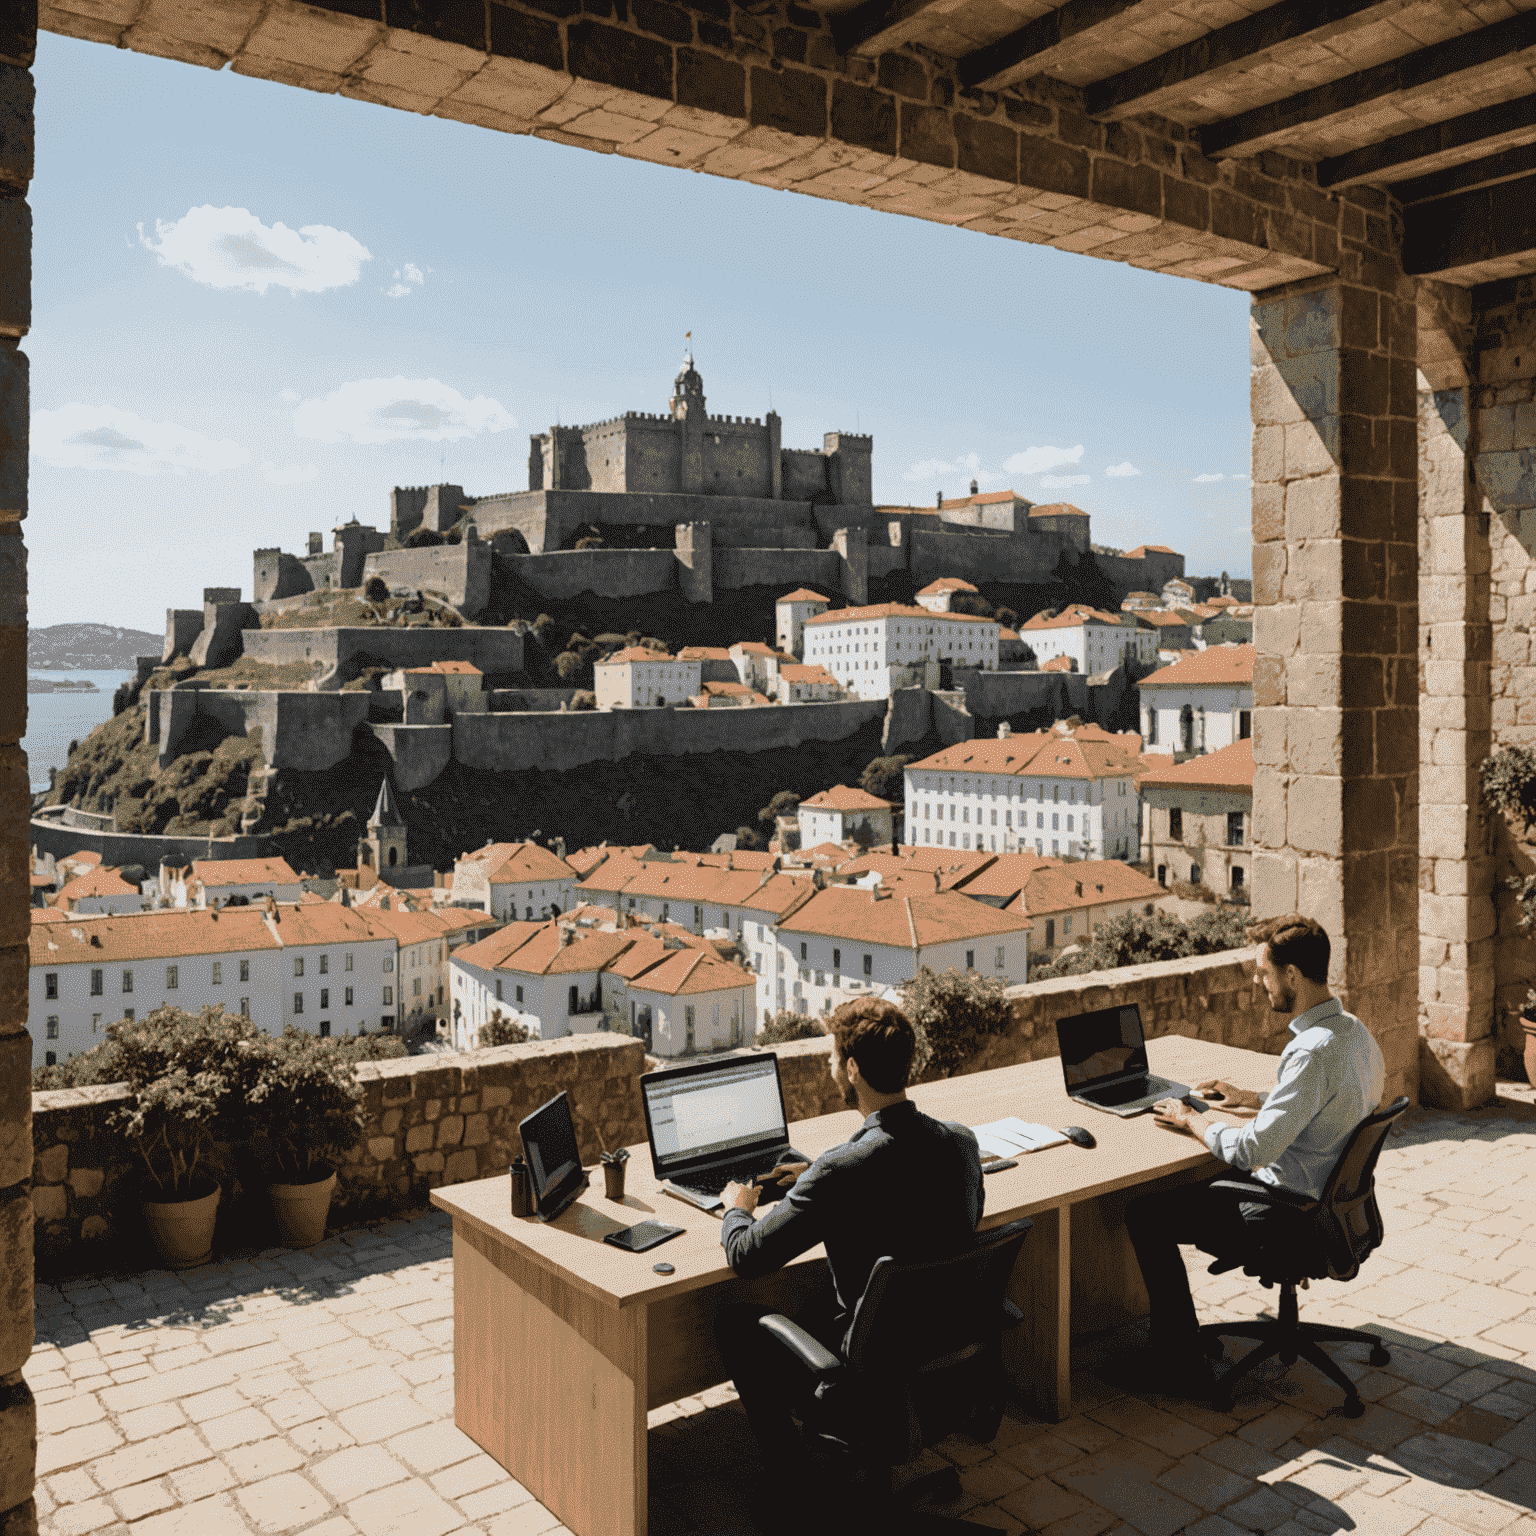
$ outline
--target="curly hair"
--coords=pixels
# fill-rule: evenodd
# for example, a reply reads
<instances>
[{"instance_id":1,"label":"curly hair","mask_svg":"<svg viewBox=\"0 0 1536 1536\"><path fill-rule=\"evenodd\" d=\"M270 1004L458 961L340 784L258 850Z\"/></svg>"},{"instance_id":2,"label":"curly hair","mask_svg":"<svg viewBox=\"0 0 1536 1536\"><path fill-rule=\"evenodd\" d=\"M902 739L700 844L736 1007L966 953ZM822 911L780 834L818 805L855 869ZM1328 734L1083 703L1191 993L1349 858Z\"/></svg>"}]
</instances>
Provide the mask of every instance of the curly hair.
<instances>
[{"instance_id":1,"label":"curly hair","mask_svg":"<svg viewBox=\"0 0 1536 1536\"><path fill-rule=\"evenodd\" d=\"M1305 979L1319 983L1327 982L1331 950L1328 934L1315 919L1293 913L1256 921L1247 926L1247 936L1251 943L1268 945L1271 961L1279 970L1293 964Z\"/></svg>"},{"instance_id":2,"label":"curly hair","mask_svg":"<svg viewBox=\"0 0 1536 1536\"><path fill-rule=\"evenodd\" d=\"M826 1018L827 1031L832 1037L840 1061L857 1061L862 1077L877 1093L895 1093L906 1088L916 1048L916 1035L911 1023L900 1009L885 999L869 997L843 1004Z\"/></svg>"}]
</instances>

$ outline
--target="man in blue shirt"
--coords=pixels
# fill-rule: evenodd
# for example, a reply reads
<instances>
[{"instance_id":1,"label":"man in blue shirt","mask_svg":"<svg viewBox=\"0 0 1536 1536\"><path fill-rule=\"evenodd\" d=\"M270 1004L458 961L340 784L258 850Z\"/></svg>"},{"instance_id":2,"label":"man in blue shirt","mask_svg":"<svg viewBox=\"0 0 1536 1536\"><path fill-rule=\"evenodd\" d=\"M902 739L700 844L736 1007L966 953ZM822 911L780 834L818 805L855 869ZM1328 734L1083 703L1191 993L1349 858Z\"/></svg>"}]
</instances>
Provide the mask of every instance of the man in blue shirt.
<instances>
[{"instance_id":1,"label":"man in blue shirt","mask_svg":"<svg viewBox=\"0 0 1536 1536\"><path fill-rule=\"evenodd\" d=\"M1327 987L1330 941L1317 921L1293 914L1252 924L1247 935L1258 943L1255 984L1264 988L1273 1011L1290 1016L1291 1039L1281 1055L1275 1087L1264 1096L1217 1079L1199 1085L1199 1092L1216 1108L1254 1114L1247 1123L1235 1127L1179 1101L1165 1100L1153 1107L1158 1124L1196 1136L1228 1167L1212 1178L1245 1178L1284 1188L1316 1200L1354 1128L1378 1107L1384 1087L1384 1063L1379 1047L1359 1019L1344 1011ZM1241 1200L1201 1182L1133 1200L1125 1218L1152 1304L1150 1371L1162 1389L1208 1393L1214 1378L1199 1349L1196 1314L1178 1244L1192 1244L1213 1255L1238 1249L1262 1227L1272 1236L1297 1220L1296 1213Z\"/></svg>"},{"instance_id":2,"label":"man in blue shirt","mask_svg":"<svg viewBox=\"0 0 1536 1536\"><path fill-rule=\"evenodd\" d=\"M771 1273L818 1244L825 1244L833 1291L827 1303L796 1321L839 1354L853 1313L877 1258L932 1258L971 1244L984 1204L979 1146L971 1129L923 1115L905 1094L916 1044L912 1024L889 1002L870 997L840 1007L827 1020L833 1045L829 1069L847 1104L866 1117L851 1140L825 1153L803 1171L783 1199L761 1221L752 1219L760 1192L756 1186L726 1186L721 1241L732 1270L744 1280ZM770 1308L740 1304L723 1309L716 1323L717 1339L766 1463L781 1481L796 1467L802 1452L792 1422L797 1400L796 1368L756 1324Z\"/></svg>"}]
</instances>

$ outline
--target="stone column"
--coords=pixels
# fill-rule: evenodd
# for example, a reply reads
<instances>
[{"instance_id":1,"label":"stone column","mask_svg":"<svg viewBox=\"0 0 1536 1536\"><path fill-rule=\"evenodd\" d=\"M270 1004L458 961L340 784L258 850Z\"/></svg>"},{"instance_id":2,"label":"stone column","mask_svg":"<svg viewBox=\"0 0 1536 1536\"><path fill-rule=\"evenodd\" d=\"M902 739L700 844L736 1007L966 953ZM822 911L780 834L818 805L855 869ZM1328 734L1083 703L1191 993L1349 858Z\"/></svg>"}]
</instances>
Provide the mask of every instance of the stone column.
<instances>
[{"instance_id":1,"label":"stone column","mask_svg":"<svg viewBox=\"0 0 1536 1536\"><path fill-rule=\"evenodd\" d=\"M1387 1060L1387 1096L1418 1091L1418 596L1415 315L1412 286L1381 260L1351 265L1376 280L1318 279L1255 296L1253 311L1255 738L1253 913L1257 918L1296 910L1319 919L1332 938L1331 985L1342 1002L1371 1028Z\"/></svg>"},{"instance_id":2,"label":"stone column","mask_svg":"<svg viewBox=\"0 0 1536 1536\"><path fill-rule=\"evenodd\" d=\"M0 1529L10 1536L35 1532L36 1411L21 1373L33 1346L31 1044L27 1031L29 904L29 776L21 744L26 722L26 584L21 522L26 510L29 403L27 360L19 345L30 324L31 214L26 198L33 167L33 62L36 38L37 0L17 0L0 15L0 977L0 1278Z\"/></svg>"}]
</instances>

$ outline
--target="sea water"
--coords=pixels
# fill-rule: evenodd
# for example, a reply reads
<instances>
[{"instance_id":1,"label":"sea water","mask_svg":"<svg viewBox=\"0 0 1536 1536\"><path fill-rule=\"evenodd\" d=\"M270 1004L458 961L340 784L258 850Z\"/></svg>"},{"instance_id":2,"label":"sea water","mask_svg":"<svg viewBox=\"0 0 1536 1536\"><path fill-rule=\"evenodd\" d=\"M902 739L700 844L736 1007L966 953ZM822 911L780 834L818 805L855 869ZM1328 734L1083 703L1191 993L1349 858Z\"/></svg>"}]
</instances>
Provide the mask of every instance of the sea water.
<instances>
[{"instance_id":1,"label":"sea water","mask_svg":"<svg viewBox=\"0 0 1536 1536\"><path fill-rule=\"evenodd\" d=\"M29 693L27 731L22 744L28 755L30 784L33 791L48 788L50 768L62 768L66 761L71 740L83 740L93 729L110 718L115 690L134 674L122 671L49 670L29 667L29 676L56 682L93 682L100 692Z\"/></svg>"}]
</instances>

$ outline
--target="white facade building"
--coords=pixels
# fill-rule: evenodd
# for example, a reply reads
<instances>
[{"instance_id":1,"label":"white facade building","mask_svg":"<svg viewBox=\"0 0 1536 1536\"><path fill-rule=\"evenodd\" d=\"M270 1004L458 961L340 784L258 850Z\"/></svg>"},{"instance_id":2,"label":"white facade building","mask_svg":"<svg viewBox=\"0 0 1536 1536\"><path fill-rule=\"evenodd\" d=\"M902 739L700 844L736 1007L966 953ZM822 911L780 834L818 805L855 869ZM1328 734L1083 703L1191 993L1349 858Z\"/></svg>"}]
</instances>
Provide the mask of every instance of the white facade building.
<instances>
[{"instance_id":1,"label":"white facade building","mask_svg":"<svg viewBox=\"0 0 1536 1536\"><path fill-rule=\"evenodd\" d=\"M1222 645L1182 654L1178 660L1143 679L1139 685L1143 743L1148 751L1171 752L1180 757L1217 751L1252 736L1254 645Z\"/></svg>"},{"instance_id":2,"label":"white facade building","mask_svg":"<svg viewBox=\"0 0 1536 1536\"><path fill-rule=\"evenodd\" d=\"M892 803L851 786L836 785L801 802L797 812L801 849L810 849L824 843L840 844L853 837L861 827L868 829L871 843L889 844L893 839Z\"/></svg>"},{"instance_id":3,"label":"white facade building","mask_svg":"<svg viewBox=\"0 0 1536 1536\"><path fill-rule=\"evenodd\" d=\"M776 646L782 651L799 658L803 656L803 631L806 620L826 611L830 604L829 599L806 588L799 588L778 599L776 603Z\"/></svg>"},{"instance_id":4,"label":"white facade building","mask_svg":"<svg viewBox=\"0 0 1536 1536\"><path fill-rule=\"evenodd\" d=\"M701 691L701 661L694 659L687 660L637 646L624 648L594 665L594 691L598 707L603 709L677 706Z\"/></svg>"},{"instance_id":5,"label":"white facade building","mask_svg":"<svg viewBox=\"0 0 1536 1536\"><path fill-rule=\"evenodd\" d=\"M282 857L236 860L195 860L187 867L174 871L165 865L161 867L158 889L176 907L207 907L227 904L232 898L255 904L268 898L281 903L298 902L304 893L300 877Z\"/></svg>"},{"instance_id":6,"label":"white facade building","mask_svg":"<svg viewBox=\"0 0 1536 1536\"><path fill-rule=\"evenodd\" d=\"M935 613L949 613L955 594L960 592L976 594L978 590L975 586L959 578L950 577L937 579L918 591L915 598L917 605Z\"/></svg>"},{"instance_id":7,"label":"white facade building","mask_svg":"<svg viewBox=\"0 0 1536 1536\"><path fill-rule=\"evenodd\" d=\"M541 921L570 908L578 875L555 851L531 842L488 844L455 860L453 876L453 902L462 905L472 904L502 920Z\"/></svg>"},{"instance_id":8,"label":"white facade building","mask_svg":"<svg viewBox=\"0 0 1536 1536\"><path fill-rule=\"evenodd\" d=\"M963 742L906 767L904 839L912 845L1003 852L1031 851L1046 856L1137 858L1140 832L1139 800L1134 782L1141 769L1133 737L1117 738L1092 726L1069 735L1054 731Z\"/></svg>"},{"instance_id":9,"label":"white facade building","mask_svg":"<svg viewBox=\"0 0 1536 1536\"><path fill-rule=\"evenodd\" d=\"M1157 658L1158 631L1138 624L1122 624L1118 616L1082 605L1073 605L1051 618L1035 617L1020 625L1020 637L1035 653L1037 666L1064 655L1073 661L1077 671L1091 676L1109 670L1128 662L1151 663Z\"/></svg>"},{"instance_id":10,"label":"white facade building","mask_svg":"<svg viewBox=\"0 0 1536 1536\"><path fill-rule=\"evenodd\" d=\"M96 867L66 882L53 898L51 904L62 911L79 915L92 915L134 913L146 910L151 906L153 898L145 895L142 888L124 879L118 868Z\"/></svg>"},{"instance_id":11,"label":"white facade building","mask_svg":"<svg viewBox=\"0 0 1536 1536\"><path fill-rule=\"evenodd\" d=\"M888 698L893 689L908 685L913 669L945 658L957 666L995 670L998 664L1000 626L996 620L960 614L934 613L918 606L889 603L829 611L805 622L805 663L823 666L846 691L863 699Z\"/></svg>"},{"instance_id":12,"label":"white facade building","mask_svg":"<svg viewBox=\"0 0 1536 1536\"><path fill-rule=\"evenodd\" d=\"M828 702L840 698L841 690L836 679L820 665L785 663L778 668L778 702L782 704L809 702Z\"/></svg>"}]
</instances>

